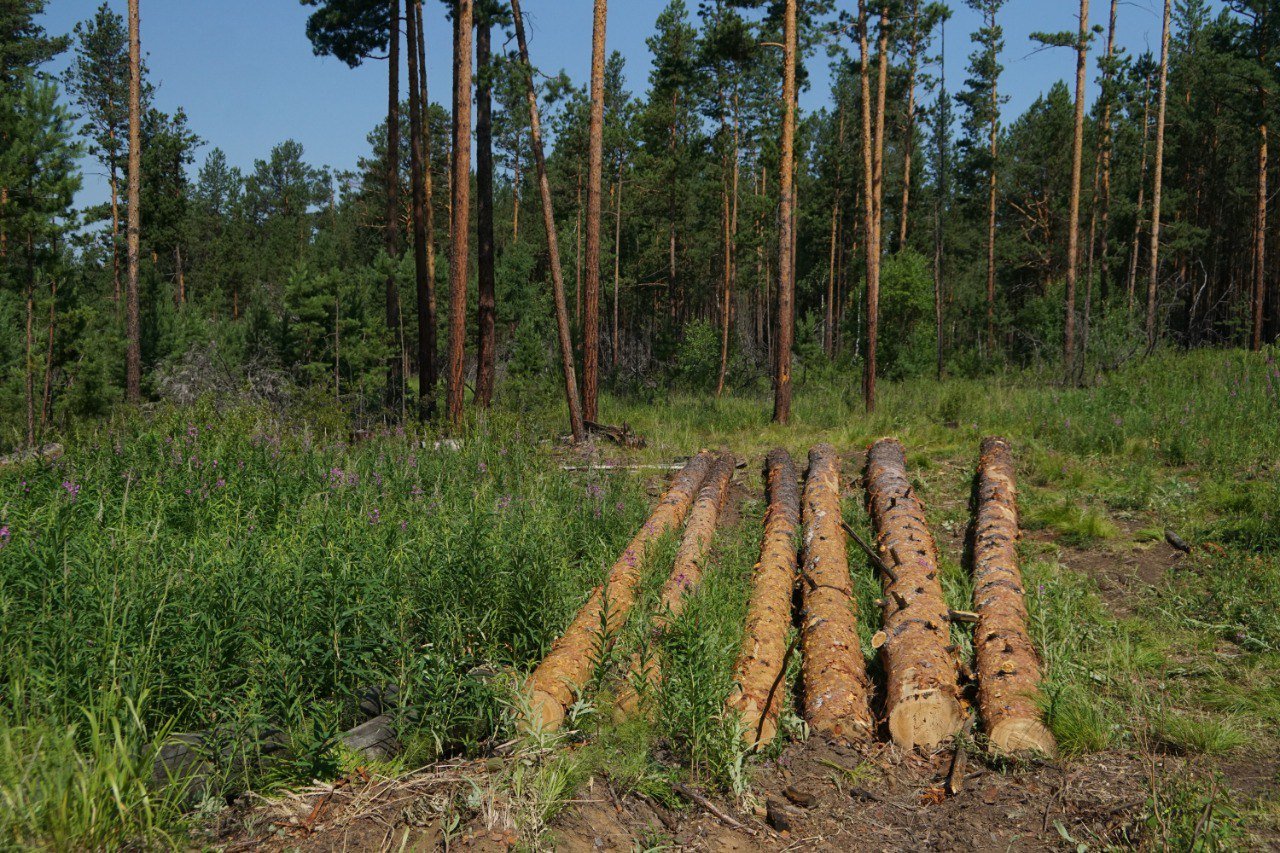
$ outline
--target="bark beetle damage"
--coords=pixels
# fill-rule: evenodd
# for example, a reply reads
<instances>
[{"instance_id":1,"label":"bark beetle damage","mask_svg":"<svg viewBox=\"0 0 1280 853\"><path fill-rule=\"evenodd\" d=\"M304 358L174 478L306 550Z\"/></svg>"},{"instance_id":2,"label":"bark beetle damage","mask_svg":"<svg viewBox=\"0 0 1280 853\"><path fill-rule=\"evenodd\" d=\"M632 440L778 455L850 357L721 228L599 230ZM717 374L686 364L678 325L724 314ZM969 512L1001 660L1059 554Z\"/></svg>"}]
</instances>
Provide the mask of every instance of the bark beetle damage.
<instances>
[{"instance_id":1,"label":"bark beetle damage","mask_svg":"<svg viewBox=\"0 0 1280 853\"><path fill-rule=\"evenodd\" d=\"M675 478L645 523L610 570L606 584L595 588L568 628L526 682L525 692L529 700L529 717L525 722L528 727L551 731L559 728L581 685L586 682L595 663L595 655L601 645L600 631L604 622L607 644L624 623L633 605L649 545L683 521L712 464L712 454L704 451L693 458Z\"/></svg>"},{"instance_id":2,"label":"bark beetle damage","mask_svg":"<svg viewBox=\"0 0 1280 853\"><path fill-rule=\"evenodd\" d=\"M846 537L841 521L839 462L833 446L821 443L810 451L808 472L803 496L804 556L801 579L803 599L802 643L805 717L814 731L847 742L865 741L871 736L873 723L869 705L870 688L857 630L857 605L854 599L846 551Z\"/></svg>"},{"instance_id":3,"label":"bark beetle damage","mask_svg":"<svg viewBox=\"0 0 1280 853\"><path fill-rule=\"evenodd\" d=\"M724 505L735 470L736 461L731 453L725 452L718 457L699 493L690 515L672 570L662 590L659 605L652 622L652 641L648 656L632 655L626 679L615 701L615 719L628 717L637 710L643 700L654 696L662 678L661 663L656 654L657 640L666 629L683 611L687 595L696 589L701 582L704 564L714 536L719 515ZM637 690L637 685L644 685L643 690Z\"/></svg>"},{"instance_id":4,"label":"bark beetle damage","mask_svg":"<svg viewBox=\"0 0 1280 853\"><path fill-rule=\"evenodd\" d=\"M949 613L938 577L936 546L926 524L923 508L906 477L904 449L896 439L882 439L869 448L866 481L870 510L877 529L878 549L898 579L884 578L885 600L883 630L879 636L886 674L886 711L891 738L902 748L930 747L955 734L962 724L962 711L958 696L958 668L953 654L949 650Z\"/></svg>"},{"instance_id":5,"label":"bark beetle damage","mask_svg":"<svg viewBox=\"0 0 1280 853\"><path fill-rule=\"evenodd\" d=\"M1038 701L1041 674L1039 659L1028 633L1023 583L1015 546L1019 537L1015 476L1008 441L990 436L982 441L977 484L977 507L973 538L973 563L974 597L979 618L974 637L979 689L979 704L982 720L992 747L1006 753L1034 750L1051 755L1057 753L1054 738L1042 722Z\"/></svg>"},{"instance_id":6,"label":"bark beetle damage","mask_svg":"<svg viewBox=\"0 0 1280 853\"><path fill-rule=\"evenodd\" d=\"M728 710L738 713L744 728L744 739L748 745L765 746L775 735L785 688L784 671L787 655L786 638L791 619L791 602L797 567L795 535L799 526L799 507L796 469L788 453L780 448L767 454L766 473L769 501L760 559L755 568L743 643L735 669L735 686L727 701Z\"/></svg>"}]
</instances>

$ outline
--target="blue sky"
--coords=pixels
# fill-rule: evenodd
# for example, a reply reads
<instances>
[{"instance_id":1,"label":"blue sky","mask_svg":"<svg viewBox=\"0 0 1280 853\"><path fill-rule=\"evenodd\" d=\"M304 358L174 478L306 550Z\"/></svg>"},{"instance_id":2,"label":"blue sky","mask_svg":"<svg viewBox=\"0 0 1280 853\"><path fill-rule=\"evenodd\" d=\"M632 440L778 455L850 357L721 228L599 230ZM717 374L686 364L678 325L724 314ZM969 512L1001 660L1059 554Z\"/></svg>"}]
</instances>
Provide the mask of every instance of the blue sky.
<instances>
[{"instance_id":1,"label":"blue sky","mask_svg":"<svg viewBox=\"0 0 1280 853\"><path fill-rule=\"evenodd\" d=\"M309 163L349 169L367 149L366 136L386 112L385 62L374 62L354 70L333 59L314 56L304 30L309 10L294 0L141 0L142 41L161 109L186 109L193 130L208 142L197 156L198 163L212 146L222 147L231 162L247 169L279 142L292 137L303 144ZM1005 31L1003 90L1010 96L1006 116L1018 115L1055 81L1074 77L1074 57L1068 49L1040 50L1028 39L1031 32L1074 29L1079 5L1072 0L1009 0L999 19ZM524 0L533 62L548 71L564 68L575 81L584 82L589 74L592 0ZM609 11L608 47L625 55L630 89L644 91L650 60L645 41L665 0L612 0ZM1118 41L1132 53L1159 49L1159 0L1122 0L1119 11ZM450 30L441 3L427 0L428 82L433 100L448 102ZM980 20L961 0L950 0L955 12L947 27L947 81L952 90L962 85L970 35ZM42 21L51 33L69 32L77 21L90 17L102 0L51 0ZM815 110L830 99L825 58L814 63L813 85L802 97L802 108ZM85 162L85 187L79 203L97 202L106 196L105 182L95 164ZM1091 20L1105 25L1109 0L1092 0ZM1091 61L1090 99L1096 94L1095 67ZM127 0L109 0L122 15ZM64 56L50 70L65 66ZM841 5L856 9L852 0ZM696 11L696 0L686 1Z\"/></svg>"}]
</instances>

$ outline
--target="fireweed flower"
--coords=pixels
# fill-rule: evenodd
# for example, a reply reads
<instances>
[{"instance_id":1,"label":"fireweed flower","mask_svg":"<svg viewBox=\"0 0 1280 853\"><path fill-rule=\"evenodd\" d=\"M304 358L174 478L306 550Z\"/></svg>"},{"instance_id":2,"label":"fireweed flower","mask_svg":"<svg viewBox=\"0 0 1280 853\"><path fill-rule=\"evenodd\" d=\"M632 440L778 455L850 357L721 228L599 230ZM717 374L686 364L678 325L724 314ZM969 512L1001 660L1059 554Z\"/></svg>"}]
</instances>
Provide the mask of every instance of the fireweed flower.
<instances>
[{"instance_id":1,"label":"fireweed flower","mask_svg":"<svg viewBox=\"0 0 1280 853\"><path fill-rule=\"evenodd\" d=\"M80 485L70 480L64 480L61 485L70 500L75 501L78 497L81 487Z\"/></svg>"},{"instance_id":2,"label":"fireweed flower","mask_svg":"<svg viewBox=\"0 0 1280 853\"><path fill-rule=\"evenodd\" d=\"M497 502L497 509L500 511L504 511L511 505L513 498L511 494L505 494L500 496Z\"/></svg>"},{"instance_id":3,"label":"fireweed flower","mask_svg":"<svg viewBox=\"0 0 1280 853\"><path fill-rule=\"evenodd\" d=\"M376 507L368 515L370 525L378 525L381 519L380 512Z\"/></svg>"},{"instance_id":4,"label":"fireweed flower","mask_svg":"<svg viewBox=\"0 0 1280 853\"><path fill-rule=\"evenodd\" d=\"M10 528L6 525L4 526L0 526L0 548L4 547L8 544L10 537Z\"/></svg>"}]
</instances>

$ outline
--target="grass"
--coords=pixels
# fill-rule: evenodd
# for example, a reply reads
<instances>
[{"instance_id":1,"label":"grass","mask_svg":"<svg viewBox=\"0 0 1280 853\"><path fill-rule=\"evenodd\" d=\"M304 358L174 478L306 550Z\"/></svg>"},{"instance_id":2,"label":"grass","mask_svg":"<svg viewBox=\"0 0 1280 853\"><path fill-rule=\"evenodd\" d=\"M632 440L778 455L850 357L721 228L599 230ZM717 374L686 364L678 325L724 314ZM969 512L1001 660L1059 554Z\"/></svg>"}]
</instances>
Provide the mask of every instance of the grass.
<instances>
[{"instance_id":1,"label":"grass","mask_svg":"<svg viewBox=\"0 0 1280 853\"><path fill-rule=\"evenodd\" d=\"M360 445L252 411L166 411L94 424L67 438L68 454L59 464L0 474L0 847L170 846L183 836L188 799L148 788L151 748L170 731L208 731L248 752L261 733L278 728L290 745L288 762L222 768L228 784L287 785L338 772L352 760L335 746L336 733L358 721L364 690L395 685L412 723L403 763L482 751L506 730L512 686L546 650L648 512L645 475L562 472L545 437L563 431L559 400L551 390L503 397L498 412L470 426L460 450L434 449L435 435L386 433ZM687 391L648 400L605 398L601 409L610 422L627 421L650 441L638 459L664 462L702 447L728 446L749 462L739 479L757 487L763 450L785 445L798 460L819 440L849 451L891 433L908 445L910 471L943 549L941 581L951 606L967 609L971 585L954 549L967 522L970 478L980 436L1003 433L1015 443L1025 527L1045 529L1054 541L1021 544L1033 633L1045 661L1047 718L1066 756L1112 748L1160 749L1205 757L1275 749L1280 690L1274 675L1280 647L1280 489L1272 467L1280 449L1280 420L1265 357L1235 352L1160 353L1086 389L1060 388L1038 375L883 383L879 411L865 415L850 383L814 380L798 387L791 427L769 424L767 401L749 390L719 399ZM674 536L653 551L637 611L576 712L573 749L560 740L534 746L507 781L531 841L537 838L586 777L606 775L616 787L666 801L678 778L739 793L749 790L752 763L722 711L739 643L764 506L750 499L736 528L720 531L703 585L659 642L666 678L651 716L618 727L607 712L608 691L631 653L651 642L645 613L671 564ZM1194 553L1117 617L1091 578L1072 569L1064 547L1117 553L1129 544L1158 540L1167 526L1195 545ZM865 655L878 624L878 586L860 553L850 551ZM1205 802L1173 790L1160 808L1166 834ZM1235 838L1240 813L1222 808L1206 823L1224 839ZM845 500L845 519L866 537L871 530L860 500ZM652 757L661 749L679 761L678 771Z\"/></svg>"}]
</instances>

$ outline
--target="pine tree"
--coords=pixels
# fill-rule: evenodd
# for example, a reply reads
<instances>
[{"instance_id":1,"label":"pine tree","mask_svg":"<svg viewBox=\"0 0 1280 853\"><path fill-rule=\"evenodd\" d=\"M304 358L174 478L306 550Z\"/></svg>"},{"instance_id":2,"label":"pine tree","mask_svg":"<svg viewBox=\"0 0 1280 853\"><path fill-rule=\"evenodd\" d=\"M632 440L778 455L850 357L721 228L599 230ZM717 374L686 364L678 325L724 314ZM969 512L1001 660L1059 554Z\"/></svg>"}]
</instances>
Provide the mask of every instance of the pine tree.
<instances>
[{"instance_id":1,"label":"pine tree","mask_svg":"<svg viewBox=\"0 0 1280 853\"><path fill-rule=\"evenodd\" d=\"M467 287L469 274L470 185L472 74L472 32L474 20L474 0L457 0L454 8L453 95L454 115L451 194L449 339L447 365L447 418L455 428L461 426L463 415Z\"/></svg>"}]
</instances>

